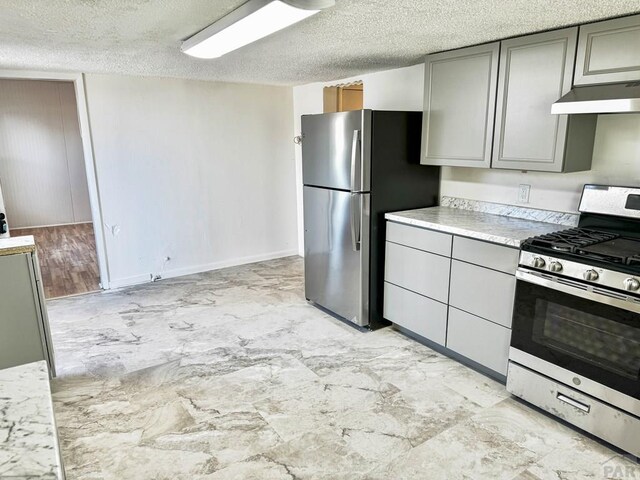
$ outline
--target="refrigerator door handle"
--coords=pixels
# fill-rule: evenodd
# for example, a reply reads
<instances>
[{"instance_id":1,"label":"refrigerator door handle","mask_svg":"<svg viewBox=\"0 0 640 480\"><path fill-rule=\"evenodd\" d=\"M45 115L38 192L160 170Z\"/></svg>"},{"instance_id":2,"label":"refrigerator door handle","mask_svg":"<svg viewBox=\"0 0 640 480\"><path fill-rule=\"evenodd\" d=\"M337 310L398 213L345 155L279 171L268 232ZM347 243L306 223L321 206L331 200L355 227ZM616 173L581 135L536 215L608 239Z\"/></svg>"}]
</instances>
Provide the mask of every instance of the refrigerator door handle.
<instances>
[{"instance_id":1,"label":"refrigerator door handle","mask_svg":"<svg viewBox=\"0 0 640 480\"><path fill-rule=\"evenodd\" d=\"M360 130L354 130L353 132L351 156L351 192L357 192L361 190L360 185L362 181L361 178L361 172L362 168L361 161L360 134Z\"/></svg>"},{"instance_id":2,"label":"refrigerator door handle","mask_svg":"<svg viewBox=\"0 0 640 480\"><path fill-rule=\"evenodd\" d=\"M350 221L351 233L352 247L353 251L360 251L361 233L361 194L355 193L351 193L350 198Z\"/></svg>"}]
</instances>

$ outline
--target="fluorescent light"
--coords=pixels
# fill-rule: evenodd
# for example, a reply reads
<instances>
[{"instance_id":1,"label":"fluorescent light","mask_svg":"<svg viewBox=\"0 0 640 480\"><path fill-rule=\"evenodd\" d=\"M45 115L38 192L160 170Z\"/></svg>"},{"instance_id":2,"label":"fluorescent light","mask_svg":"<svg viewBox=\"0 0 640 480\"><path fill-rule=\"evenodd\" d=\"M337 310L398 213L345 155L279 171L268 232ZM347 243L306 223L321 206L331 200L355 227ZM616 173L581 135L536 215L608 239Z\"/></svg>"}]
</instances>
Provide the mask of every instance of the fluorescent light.
<instances>
[{"instance_id":1,"label":"fluorescent light","mask_svg":"<svg viewBox=\"0 0 640 480\"><path fill-rule=\"evenodd\" d=\"M334 4L325 0L318 3L319 8L300 8L282 0L251 0L237 9L184 42L182 46L182 51L190 56L208 59L217 58L229 52L237 49L296 23L317 13L328 4ZM313 2L307 2L309 4L313 7Z\"/></svg>"}]
</instances>

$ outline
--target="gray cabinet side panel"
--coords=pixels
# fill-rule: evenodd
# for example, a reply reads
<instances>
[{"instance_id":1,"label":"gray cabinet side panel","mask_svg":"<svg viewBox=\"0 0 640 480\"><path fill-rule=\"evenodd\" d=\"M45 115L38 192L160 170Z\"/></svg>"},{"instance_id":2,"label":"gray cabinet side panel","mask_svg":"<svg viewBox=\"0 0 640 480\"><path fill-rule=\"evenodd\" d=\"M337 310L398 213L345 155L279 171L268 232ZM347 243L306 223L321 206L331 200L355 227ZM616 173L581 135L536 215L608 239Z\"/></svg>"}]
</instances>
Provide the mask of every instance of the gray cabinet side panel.
<instances>
[{"instance_id":1,"label":"gray cabinet side panel","mask_svg":"<svg viewBox=\"0 0 640 480\"><path fill-rule=\"evenodd\" d=\"M32 284L39 317L39 324L44 352L46 353L49 365L49 370L52 377L56 377L55 357L53 345L53 340L51 334L43 283L39 263L37 251L35 251L31 257Z\"/></svg>"},{"instance_id":2,"label":"gray cabinet side panel","mask_svg":"<svg viewBox=\"0 0 640 480\"><path fill-rule=\"evenodd\" d=\"M0 369L41 360L48 360L42 341L39 309L34 292L30 254L0 256L0 303L2 307L0 311Z\"/></svg>"}]
</instances>

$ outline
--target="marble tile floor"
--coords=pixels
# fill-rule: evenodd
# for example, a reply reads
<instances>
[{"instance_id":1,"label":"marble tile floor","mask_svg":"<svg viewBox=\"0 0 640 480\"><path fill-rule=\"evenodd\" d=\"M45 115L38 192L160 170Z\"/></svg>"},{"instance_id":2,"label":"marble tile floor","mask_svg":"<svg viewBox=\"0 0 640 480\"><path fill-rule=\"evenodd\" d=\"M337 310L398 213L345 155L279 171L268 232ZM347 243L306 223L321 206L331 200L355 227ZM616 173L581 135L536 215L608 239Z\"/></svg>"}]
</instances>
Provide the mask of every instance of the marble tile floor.
<instances>
[{"instance_id":1,"label":"marble tile floor","mask_svg":"<svg viewBox=\"0 0 640 480\"><path fill-rule=\"evenodd\" d=\"M561 479L640 478L640 464L511 398L502 385L388 328L364 334L307 304L303 296L302 259L292 257L178 278L132 288L49 301L49 311L59 372L53 384L54 406L68 479L150 480L391 479Z\"/></svg>"}]
</instances>

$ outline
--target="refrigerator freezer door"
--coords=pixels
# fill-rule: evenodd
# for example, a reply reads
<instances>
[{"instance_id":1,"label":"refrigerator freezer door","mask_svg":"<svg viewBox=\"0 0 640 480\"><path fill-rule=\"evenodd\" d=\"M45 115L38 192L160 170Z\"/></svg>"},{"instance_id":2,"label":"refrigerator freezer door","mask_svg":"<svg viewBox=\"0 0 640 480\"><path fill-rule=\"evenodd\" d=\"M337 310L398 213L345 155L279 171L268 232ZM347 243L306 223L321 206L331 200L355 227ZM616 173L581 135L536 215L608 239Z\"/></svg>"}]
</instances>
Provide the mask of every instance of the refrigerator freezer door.
<instances>
[{"instance_id":1,"label":"refrigerator freezer door","mask_svg":"<svg viewBox=\"0 0 640 480\"><path fill-rule=\"evenodd\" d=\"M369 191L370 154L368 144L370 140L371 110L366 110L302 116L302 142L303 184L328 188L353 191Z\"/></svg>"},{"instance_id":2,"label":"refrigerator freezer door","mask_svg":"<svg viewBox=\"0 0 640 480\"><path fill-rule=\"evenodd\" d=\"M305 254L305 294L307 299L348 320L362 326L369 324L369 225L370 195L305 186L303 192L304 200Z\"/></svg>"}]
</instances>

